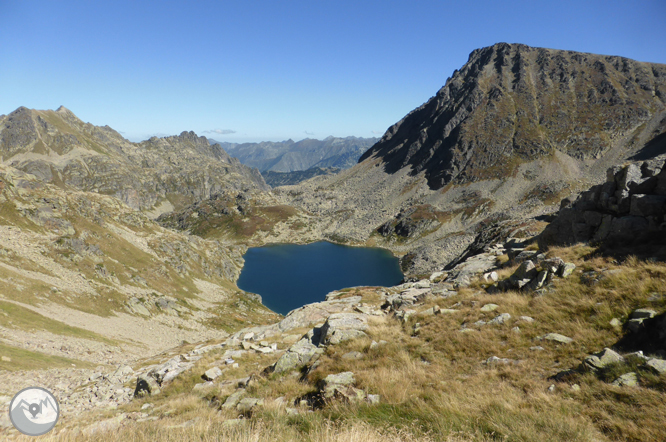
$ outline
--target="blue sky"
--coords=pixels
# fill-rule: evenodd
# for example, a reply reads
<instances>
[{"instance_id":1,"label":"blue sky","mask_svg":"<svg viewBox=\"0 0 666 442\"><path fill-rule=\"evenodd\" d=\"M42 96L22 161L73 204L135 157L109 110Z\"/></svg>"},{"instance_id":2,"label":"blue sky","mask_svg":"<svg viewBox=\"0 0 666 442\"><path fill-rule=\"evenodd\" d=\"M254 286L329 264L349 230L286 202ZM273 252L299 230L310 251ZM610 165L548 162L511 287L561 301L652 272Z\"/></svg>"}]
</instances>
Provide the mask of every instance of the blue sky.
<instances>
[{"instance_id":1,"label":"blue sky","mask_svg":"<svg viewBox=\"0 0 666 442\"><path fill-rule=\"evenodd\" d=\"M62 104L93 125L109 125L134 141L154 135L175 134L187 129L225 142L318 138L329 136L381 136L386 129L436 93L453 71L464 64L472 50L499 42L521 43L536 46L624 56L642 61L666 63L666 1L429 1L347 1L343 0L277 1L63 1L0 0L0 114L7 114L21 105L38 109L55 109Z\"/></svg>"}]
</instances>

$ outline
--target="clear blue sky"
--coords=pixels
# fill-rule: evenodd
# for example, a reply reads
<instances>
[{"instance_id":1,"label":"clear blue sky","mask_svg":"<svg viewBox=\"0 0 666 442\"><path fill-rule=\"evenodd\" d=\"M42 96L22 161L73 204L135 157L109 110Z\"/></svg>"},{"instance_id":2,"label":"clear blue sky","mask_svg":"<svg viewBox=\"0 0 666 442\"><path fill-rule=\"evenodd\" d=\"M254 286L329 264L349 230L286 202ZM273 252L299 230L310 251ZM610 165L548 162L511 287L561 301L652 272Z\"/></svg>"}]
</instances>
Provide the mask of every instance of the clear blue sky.
<instances>
[{"instance_id":1,"label":"clear blue sky","mask_svg":"<svg viewBox=\"0 0 666 442\"><path fill-rule=\"evenodd\" d=\"M462 66L472 50L499 42L521 43L536 46L624 56L642 61L666 63L666 1L438 1L428 0L390 1L337 0L142 1L0 0L0 115L23 105L35 109L55 109L62 104L90 123L111 126L133 140L190 130L223 141L303 139L333 136L380 136L388 127L435 94L454 70Z\"/></svg>"}]
</instances>

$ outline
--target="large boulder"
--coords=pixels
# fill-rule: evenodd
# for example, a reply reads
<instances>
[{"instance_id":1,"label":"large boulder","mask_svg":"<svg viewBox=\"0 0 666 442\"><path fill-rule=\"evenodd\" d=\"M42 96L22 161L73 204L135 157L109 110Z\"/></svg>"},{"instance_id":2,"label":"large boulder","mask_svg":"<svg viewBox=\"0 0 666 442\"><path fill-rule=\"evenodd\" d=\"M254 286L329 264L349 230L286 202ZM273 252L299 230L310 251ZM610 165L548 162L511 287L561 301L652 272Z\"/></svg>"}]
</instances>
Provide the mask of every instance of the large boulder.
<instances>
[{"instance_id":1,"label":"large boulder","mask_svg":"<svg viewBox=\"0 0 666 442\"><path fill-rule=\"evenodd\" d=\"M308 363L317 355L322 352L312 342L310 338L304 337L288 349L278 360L272 367L272 371L276 373L281 373L305 366Z\"/></svg>"},{"instance_id":2,"label":"large boulder","mask_svg":"<svg viewBox=\"0 0 666 442\"><path fill-rule=\"evenodd\" d=\"M334 345L347 340L368 336L363 332L368 329L367 320L367 315L356 313L337 313L328 317L321 329L321 342L324 344L330 344Z\"/></svg>"},{"instance_id":3,"label":"large boulder","mask_svg":"<svg viewBox=\"0 0 666 442\"><path fill-rule=\"evenodd\" d=\"M532 261L528 260L523 262L513 274L509 278L510 283L517 288L521 288L531 281L532 279L536 277L538 273L537 269L535 265Z\"/></svg>"}]
</instances>

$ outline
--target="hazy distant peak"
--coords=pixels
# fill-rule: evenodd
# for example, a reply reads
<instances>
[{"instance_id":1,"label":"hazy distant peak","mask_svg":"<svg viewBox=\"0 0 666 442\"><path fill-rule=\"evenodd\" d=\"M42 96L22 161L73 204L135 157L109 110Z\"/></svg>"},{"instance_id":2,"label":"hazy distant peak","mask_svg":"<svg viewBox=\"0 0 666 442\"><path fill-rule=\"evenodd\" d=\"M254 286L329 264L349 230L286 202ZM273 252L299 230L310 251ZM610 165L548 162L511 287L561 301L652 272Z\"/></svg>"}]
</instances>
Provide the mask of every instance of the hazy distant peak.
<instances>
[{"instance_id":1,"label":"hazy distant peak","mask_svg":"<svg viewBox=\"0 0 666 442\"><path fill-rule=\"evenodd\" d=\"M376 142L378 138L361 138L351 137L341 138L329 136L322 140L307 138L295 142L291 139L280 142L267 141L256 143L246 143L238 144L224 143L224 147L230 155L237 158L244 164L252 167L256 167L261 171L288 172L306 170L313 167L346 169L353 166L363 152L369 148ZM212 144L217 143L214 139L208 141Z\"/></svg>"}]
</instances>

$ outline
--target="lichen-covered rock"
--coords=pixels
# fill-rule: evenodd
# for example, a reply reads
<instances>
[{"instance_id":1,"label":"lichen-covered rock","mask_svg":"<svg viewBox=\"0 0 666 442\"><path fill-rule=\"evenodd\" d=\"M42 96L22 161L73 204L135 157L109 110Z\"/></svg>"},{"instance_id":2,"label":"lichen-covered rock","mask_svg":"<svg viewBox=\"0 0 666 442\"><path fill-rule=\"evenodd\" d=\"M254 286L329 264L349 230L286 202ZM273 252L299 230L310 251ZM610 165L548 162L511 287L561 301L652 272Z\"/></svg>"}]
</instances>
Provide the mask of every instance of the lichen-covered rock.
<instances>
[{"instance_id":1,"label":"lichen-covered rock","mask_svg":"<svg viewBox=\"0 0 666 442\"><path fill-rule=\"evenodd\" d=\"M325 344L330 344L334 345L344 341L366 336L364 331L368 329L367 320L367 315L356 313L339 313L329 316L327 320L321 329L321 342Z\"/></svg>"},{"instance_id":2,"label":"lichen-covered rock","mask_svg":"<svg viewBox=\"0 0 666 442\"><path fill-rule=\"evenodd\" d=\"M657 374L661 374L666 373L666 360L656 358L652 358L646 362L644 366L652 371Z\"/></svg>"},{"instance_id":3,"label":"lichen-covered rock","mask_svg":"<svg viewBox=\"0 0 666 442\"><path fill-rule=\"evenodd\" d=\"M207 381L212 381L222 375L222 370L218 367L213 367L205 372L202 376L203 379Z\"/></svg>"},{"instance_id":4,"label":"lichen-covered rock","mask_svg":"<svg viewBox=\"0 0 666 442\"><path fill-rule=\"evenodd\" d=\"M498 325L505 324L511 317L512 316L508 313L502 313L487 323L493 325Z\"/></svg>"},{"instance_id":5,"label":"lichen-covered rock","mask_svg":"<svg viewBox=\"0 0 666 442\"><path fill-rule=\"evenodd\" d=\"M337 390L341 390L352 385L356 382L355 377L353 372L343 372L341 373L328 375L318 383L319 390L325 398L330 398L334 396Z\"/></svg>"},{"instance_id":6,"label":"lichen-covered rock","mask_svg":"<svg viewBox=\"0 0 666 442\"><path fill-rule=\"evenodd\" d=\"M241 400L241 399L246 393L244 389L239 389L236 391L227 398L222 406L224 408L231 409L229 408L234 408L238 405Z\"/></svg>"},{"instance_id":7,"label":"lichen-covered rock","mask_svg":"<svg viewBox=\"0 0 666 442\"><path fill-rule=\"evenodd\" d=\"M571 263L565 263L559 267L558 271L558 275L562 278L566 278L570 276L576 268L575 264Z\"/></svg>"},{"instance_id":8,"label":"lichen-covered rock","mask_svg":"<svg viewBox=\"0 0 666 442\"><path fill-rule=\"evenodd\" d=\"M586 357L583 362L584 367L592 371L597 371L602 369L611 364L616 363L624 362L624 358L616 352L606 347L604 350L597 354Z\"/></svg>"},{"instance_id":9,"label":"lichen-covered rock","mask_svg":"<svg viewBox=\"0 0 666 442\"><path fill-rule=\"evenodd\" d=\"M236 406L237 410L242 413L247 413L253 409L254 407L263 405L264 400L260 398L242 398Z\"/></svg>"},{"instance_id":10,"label":"lichen-covered rock","mask_svg":"<svg viewBox=\"0 0 666 442\"><path fill-rule=\"evenodd\" d=\"M635 372L631 372L623 375L618 378L612 382L612 385L624 387L632 387L638 385L638 377Z\"/></svg>"},{"instance_id":11,"label":"lichen-covered rock","mask_svg":"<svg viewBox=\"0 0 666 442\"><path fill-rule=\"evenodd\" d=\"M312 360L317 354L321 353L317 347L317 346L312 343L311 339L304 337L289 348L285 354L280 357L273 366L273 371L277 373L281 373L304 366Z\"/></svg>"}]
</instances>

